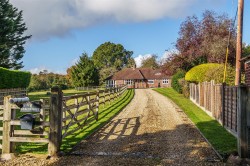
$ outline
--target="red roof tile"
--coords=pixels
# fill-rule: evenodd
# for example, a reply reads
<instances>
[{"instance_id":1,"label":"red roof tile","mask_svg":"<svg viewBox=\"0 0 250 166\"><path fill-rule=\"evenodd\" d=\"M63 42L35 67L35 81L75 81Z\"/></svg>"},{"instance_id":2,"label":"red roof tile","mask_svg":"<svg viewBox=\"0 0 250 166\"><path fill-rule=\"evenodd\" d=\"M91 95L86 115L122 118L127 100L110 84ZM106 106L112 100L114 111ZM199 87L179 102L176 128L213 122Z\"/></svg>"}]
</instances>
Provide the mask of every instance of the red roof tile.
<instances>
[{"instance_id":1,"label":"red roof tile","mask_svg":"<svg viewBox=\"0 0 250 166\"><path fill-rule=\"evenodd\" d=\"M118 80L141 79L159 79L170 78L166 74L159 69L155 70L151 68L134 68L136 69L130 68L126 68L114 74L111 78L114 80Z\"/></svg>"}]
</instances>

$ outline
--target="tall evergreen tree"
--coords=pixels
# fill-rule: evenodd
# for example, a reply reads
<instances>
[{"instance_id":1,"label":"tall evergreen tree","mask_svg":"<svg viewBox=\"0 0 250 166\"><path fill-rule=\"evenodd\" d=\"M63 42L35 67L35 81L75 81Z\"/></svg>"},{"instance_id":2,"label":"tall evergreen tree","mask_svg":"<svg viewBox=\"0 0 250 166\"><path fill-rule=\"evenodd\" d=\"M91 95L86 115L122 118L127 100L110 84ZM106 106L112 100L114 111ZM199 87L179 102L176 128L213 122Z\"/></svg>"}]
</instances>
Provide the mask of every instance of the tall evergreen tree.
<instances>
[{"instance_id":1,"label":"tall evergreen tree","mask_svg":"<svg viewBox=\"0 0 250 166\"><path fill-rule=\"evenodd\" d=\"M98 72L95 66L94 65L93 61L90 59L86 53L83 53L76 65L72 67L72 73L71 73L73 85L76 87L86 86L97 85L98 85L98 79L99 81Z\"/></svg>"},{"instance_id":2,"label":"tall evergreen tree","mask_svg":"<svg viewBox=\"0 0 250 166\"><path fill-rule=\"evenodd\" d=\"M2 67L12 69L19 69L23 67L22 63L23 63L21 60L25 52L24 47L25 41L31 37L31 35L25 35L24 33L27 29L27 28L24 22L23 23L22 11L18 11L18 9L11 4L10 4L9 0L1 0L0 3L0 67Z\"/></svg>"}]
</instances>

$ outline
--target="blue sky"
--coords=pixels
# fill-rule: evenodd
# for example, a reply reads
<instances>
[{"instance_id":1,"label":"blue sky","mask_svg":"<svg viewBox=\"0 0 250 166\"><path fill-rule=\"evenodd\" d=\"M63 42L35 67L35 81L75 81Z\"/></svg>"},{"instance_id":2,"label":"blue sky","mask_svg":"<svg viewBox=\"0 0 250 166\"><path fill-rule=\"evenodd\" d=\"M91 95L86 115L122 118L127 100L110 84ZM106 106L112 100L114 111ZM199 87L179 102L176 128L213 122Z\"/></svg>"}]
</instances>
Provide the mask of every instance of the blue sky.
<instances>
[{"instance_id":1,"label":"blue sky","mask_svg":"<svg viewBox=\"0 0 250 166\"><path fill-rule=\"evenodd\" d=\"M62 0L10 0L11 3L19 9L23 10L24 21L26 22L28 29L27 33L33 35L32 39L28 41L25 46L26 52L23 59L24 70L35 72L45 69L54 72L65 74L67 68L74 64L82 53L86 51L90 57L94 50L101 44L107 41L122 44L126 49L134 52L133 56L139 64L140 58L151 54L155 54L161 57L166 54L165 50L173 50L175 41L178 37L178 32L181 24L187 16L196 15L200 17L204 9L212 10L219 14L226 13L233 18L237 5L237 0L142 0ZM250 19L245 18L250 16L250 1L245 0L245 7L243 41L250 44Z\"/></svg>"}]
</instances>

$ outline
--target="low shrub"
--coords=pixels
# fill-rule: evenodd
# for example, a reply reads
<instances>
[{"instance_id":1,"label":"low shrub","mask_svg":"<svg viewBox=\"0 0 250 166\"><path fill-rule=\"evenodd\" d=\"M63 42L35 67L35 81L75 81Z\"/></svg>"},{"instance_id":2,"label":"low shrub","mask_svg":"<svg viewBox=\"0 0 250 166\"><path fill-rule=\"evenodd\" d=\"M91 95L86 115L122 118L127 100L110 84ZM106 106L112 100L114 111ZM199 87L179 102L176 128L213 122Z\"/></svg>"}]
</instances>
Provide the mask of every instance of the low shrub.
<instances>
[{"instance_id":1,"label":"low shrub","mask_svg":"<svg viewBox=\"0 0 250 166\"><path fill-rule=\"evenodd\" d=\"M180 85L181 85L182 89L182 94L185 96L183 97L189 98L190 92L189 86L189 82L187 81L183 78L182 78L178 80Z\"/></svg>"},{"instance_id":2,"label":"low shrub","mask_svg":"<svg viewBox=\"0 0 250 166\"><path fill-rule=\"evenodd\" d=\"M173 75L171 85L177 92L182 93L182 86L179 81L181 79L185 77L185 71L181 70L180 70L178 71L177 72L177 73Z\"/></svg>"}]
</instances>

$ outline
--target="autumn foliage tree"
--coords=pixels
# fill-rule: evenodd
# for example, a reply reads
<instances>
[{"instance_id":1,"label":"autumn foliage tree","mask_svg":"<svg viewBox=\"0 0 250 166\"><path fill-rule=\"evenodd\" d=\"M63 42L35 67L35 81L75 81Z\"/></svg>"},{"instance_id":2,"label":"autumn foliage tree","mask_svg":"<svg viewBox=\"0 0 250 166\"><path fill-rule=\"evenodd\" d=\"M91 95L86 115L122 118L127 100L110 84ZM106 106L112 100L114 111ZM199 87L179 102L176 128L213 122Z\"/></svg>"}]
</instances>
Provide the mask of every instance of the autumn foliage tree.
<instances>
[{"instance_id":1,"label":"autumn foliage tree","mask_svg":"<svg viewBox=\"0 0 250 166\"><path fill-rule=\"evenodd\" d=\"M205 63L224 63L225 61L226 48L229 43L229 52L228 61L230 65L234 65L235 61L235 54L236 32L234 28L230 28L232 23L232 21L225 15L219 15L211 11L205 11L200 21L197 16L187 17L185 21L181 24L179 32L179 37L176 42L176 48L178 51L177 55L176 53L171 56L164 65L166 70L170 69L173 74L180 68L186 71L197 65ZM229 29L230 31L230 41L229 38Z\"/></svg>"}]
</instances>

